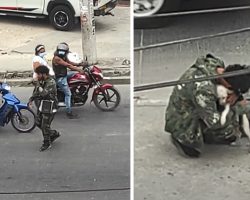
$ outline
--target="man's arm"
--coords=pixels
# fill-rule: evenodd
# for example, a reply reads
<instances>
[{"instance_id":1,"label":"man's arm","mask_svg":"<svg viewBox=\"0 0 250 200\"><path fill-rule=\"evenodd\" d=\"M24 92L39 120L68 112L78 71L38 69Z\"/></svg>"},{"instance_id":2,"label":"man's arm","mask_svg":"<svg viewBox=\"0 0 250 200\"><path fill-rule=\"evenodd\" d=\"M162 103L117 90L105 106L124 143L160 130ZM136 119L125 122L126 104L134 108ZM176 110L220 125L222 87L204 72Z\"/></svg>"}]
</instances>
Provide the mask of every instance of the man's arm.
<instances>
[{"instance_id":1,"label":"man's arm","mask_svg":"<svg viewBox=\"0 0 250 200\"><path fill-rule=\"evenodd\" d=\"M42 98L46 97L50 97L48 98L53 99L57 92L56 84L54 80L50 80L52 81L47 82L45 87L40 89L39 90L39 94Z\"/></svg>"},{"instance_id":2,"label":"man's arm","mask_svg":"<svg viewBox=\"0 0 250 200\"><path fill-rule=\"evenodd\" d=\"M35 70L39 65L40 67L40 63L38 62L34 62L33 65L33 69Z\"/></svg>"},{"instance_id":3,"label":"man's arm","mask_svg":"<svg viewBox=\"0 0 250 200\"><path fill-rule=\"evenodd\" d=\"M37 86L36 84L34 91L32 95L29 99L29 102L35 101L34 100L39 98L40 97L39 94L38 88L40 87L39 83Z\"/></svg>"},{"instance_id":4,"label":"man's arm","mask_svg":"<svg viewBox=\"0 0 250 200\"><path fill-rule=\"evenodd\" d=\"M72 62L67 59L67 62L71 64L71 65L78 66L87 66L87 62L84 62L84 61L80 63L76 63Z\"/></svg>"},{"instance_id":5,"label":"man's arm","mask_svg":"<svg viewBox=\"0 0 250 200\"><path fill-rule=\"evenodd\" d=\"M37 98L41 98L48 97L53 99L56 94L57 90L55 82L51 80L51 81L47 83L45 88L43 88L40 86L37 87L36 90L30 98L30 102Z\"/></svg>"}]
</instances>

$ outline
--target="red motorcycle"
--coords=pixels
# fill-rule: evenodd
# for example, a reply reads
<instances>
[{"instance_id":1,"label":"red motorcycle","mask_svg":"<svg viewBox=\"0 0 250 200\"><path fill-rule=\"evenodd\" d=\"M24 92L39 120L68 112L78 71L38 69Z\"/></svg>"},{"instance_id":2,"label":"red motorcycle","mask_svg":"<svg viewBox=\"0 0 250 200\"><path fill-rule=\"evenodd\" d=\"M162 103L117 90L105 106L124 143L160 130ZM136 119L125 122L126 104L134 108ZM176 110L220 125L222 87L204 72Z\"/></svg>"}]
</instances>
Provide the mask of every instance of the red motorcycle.
<instances>
[{"instance_id":1,"label":"red motorcycle","mask_svg":"<svg viewBox=\"0 0 250 200\"><path fill-rule=\"evenodd\" d=\"M72 94L72 106L81 106L85 104L88 98L88 95L91 88L94 88L92 96L92 100L97 108L103 111L112 111L116 109L120 103L120 95L117 89L111 84L102 84L103 76L101 69L96 66L88 66L84 68L85 73L83 74L77 73L67 80ZM57 95L59 102L58 107L65 107L64 100L64 92L58 89ZM77 63L74 59L73 62ZM72 60L72 58L68 60Z\"/></svg>"}]
</instances>

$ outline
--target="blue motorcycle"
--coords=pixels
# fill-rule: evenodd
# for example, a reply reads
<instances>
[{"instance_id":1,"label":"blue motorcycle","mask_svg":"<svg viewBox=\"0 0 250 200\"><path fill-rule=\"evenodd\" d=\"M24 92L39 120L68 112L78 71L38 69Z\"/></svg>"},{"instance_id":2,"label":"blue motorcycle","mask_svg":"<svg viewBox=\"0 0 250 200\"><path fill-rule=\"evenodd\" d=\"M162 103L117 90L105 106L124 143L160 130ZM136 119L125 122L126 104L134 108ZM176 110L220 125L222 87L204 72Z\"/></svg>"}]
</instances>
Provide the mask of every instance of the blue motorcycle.
<instances>
[{"instance_id":1,"label":"blue motorcycle","mask_svg":"<svg viewBox=\"0 0 250 200\"><path fill-rule=\"evenodd\" d=\"M0 126L4 126L10 122L11 121L12 126L19 132L24 133L32 131L35 127L35 115L33 111L26 105L28 104L22 104L18 98L13 94L10 91L10 87L8 84L4 83L0 83L0 92L2 95L2 104L0 108Z\"/></svg>"}]
</instances>

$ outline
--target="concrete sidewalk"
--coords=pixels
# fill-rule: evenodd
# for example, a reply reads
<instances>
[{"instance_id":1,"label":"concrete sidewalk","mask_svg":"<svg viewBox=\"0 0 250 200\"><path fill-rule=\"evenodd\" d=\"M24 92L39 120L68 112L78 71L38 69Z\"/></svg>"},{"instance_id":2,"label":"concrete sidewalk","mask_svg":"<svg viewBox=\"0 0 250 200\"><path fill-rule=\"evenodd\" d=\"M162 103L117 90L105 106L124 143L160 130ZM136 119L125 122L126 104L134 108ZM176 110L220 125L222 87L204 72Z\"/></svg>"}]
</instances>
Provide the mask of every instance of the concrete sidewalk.
<instances>
[{"instance_id":1,"label":"concrete sidewalk","mask_svg":"<svg viewBox=\"0 0 250 200\"><path fill-rule=\"evenodd\" d=\"M34 49L37 44L44 44L48 53L47 57L50 64L57 44L61 42L66 42L69 44L71 52L78 52L81 56L82 50L81 28L78 25L72 32L64 32L55 30L52 28L47 20L19 18L15 17L1 17L0 28L0 37L3 41L0 45L0 79L7 78L9 83L12 85L20 84L24 85L31 80L32 72L31 62L34 55ZM96 34L97 56L97 66L101 67L106 81L110 81L115 84L130 84L130 7L116 7L114 11L115 16L96 17Z\"/></svg>"}]
</instances>

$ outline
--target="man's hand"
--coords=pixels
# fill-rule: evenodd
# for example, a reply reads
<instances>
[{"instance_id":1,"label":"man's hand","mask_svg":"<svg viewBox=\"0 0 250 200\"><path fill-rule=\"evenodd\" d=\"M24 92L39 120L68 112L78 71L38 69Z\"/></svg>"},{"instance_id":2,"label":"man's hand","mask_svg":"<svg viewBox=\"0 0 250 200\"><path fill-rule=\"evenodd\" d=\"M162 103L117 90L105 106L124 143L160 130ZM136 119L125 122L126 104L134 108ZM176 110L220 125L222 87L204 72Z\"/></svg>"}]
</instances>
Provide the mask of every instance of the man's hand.
<instances>
[{"instance_id":1,"label":"man's hand","mask_svg":"<svg viewBox=\"0 0 250 200\"><path fill-rule=\"evenodd\" d=\"M82 67L88 66L88 62L86 61L82 61L79 65L80 66L84 66Z\"/></svg>"},{"instance_id":2,"label":"man's hand","mask_svg":"<svg viewBox=\"0 0 250 200\"><path fill-rule=\"evenodd\" d=\"M238 96L234 93L230 94L229 94L227 99L227 103L231 104L229 105L234 105L238 99Z\"/></svg>"},{"instance_id":3,"label":"man's hand","mask_svg":"<svg viewBox=\"0 0 250 200\"><path fill-rule=\"evenodd\" d=\"M84 70L80 69L77 71L82 74L84 74Z\"/></svg>"}]
</instances>

